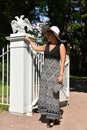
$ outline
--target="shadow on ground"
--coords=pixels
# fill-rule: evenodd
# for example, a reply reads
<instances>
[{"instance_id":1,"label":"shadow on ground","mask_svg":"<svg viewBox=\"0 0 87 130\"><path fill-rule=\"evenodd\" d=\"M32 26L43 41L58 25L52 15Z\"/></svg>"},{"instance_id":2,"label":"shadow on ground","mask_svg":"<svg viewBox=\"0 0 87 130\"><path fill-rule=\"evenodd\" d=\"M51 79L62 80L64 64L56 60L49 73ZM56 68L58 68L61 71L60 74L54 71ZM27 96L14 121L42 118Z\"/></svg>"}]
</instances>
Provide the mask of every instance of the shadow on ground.
<instances>
[{"instance_id":1,"label":"shadow on ground","mask_svg":"<svg viewBox=\"0 0 87 130\"><path fill-rule=\"evenodd\" d=\"M70 91L74 91L87 93L87 79L83 80L84 79L72 79L71 77L70 82Z\"/></svg>"}]
</instances>

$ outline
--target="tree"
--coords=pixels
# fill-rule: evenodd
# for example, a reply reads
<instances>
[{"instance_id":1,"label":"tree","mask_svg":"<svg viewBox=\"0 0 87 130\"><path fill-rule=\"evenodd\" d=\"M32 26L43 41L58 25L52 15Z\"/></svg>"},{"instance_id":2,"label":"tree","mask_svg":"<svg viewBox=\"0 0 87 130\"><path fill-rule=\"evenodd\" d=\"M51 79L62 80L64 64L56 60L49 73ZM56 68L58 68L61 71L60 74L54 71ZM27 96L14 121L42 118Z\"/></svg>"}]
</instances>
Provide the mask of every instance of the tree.
<instances>
[{"instance_id":1,"label":"tree","mask_svg":"<svg viewBox=\"0 0 87 130\"><path fill-rule=\"evenodd\" d=\"M32 10L34 9L35 5L35 0L0 0L0 49L2 46L6 46L7 42L8 43L5 38L5 37L9 35L12 31L10 24L12 20L13 20L15 16L19 16L23 14L24 15L26 16L24 17L29 17L29 19L32 19L33 15L32 14Z\"/></svg>"},{"instance_id":2,"label":"tree","mask_svg":"<svg viewBox=\"0 0 87 130\"><path fill-rule=\"evenodd\" d=\"M69 45L71 49L70 48L71 68L71 74L74 74L83 71L87 73L86 71L87 61L87 40L86 36L87 32L87 11L86 7L87 3L86 0L65 0L61 1L53 0L43 0L45 1L39 0L18 0L20 1L12 0L14 1L8 0L1 0L0 3L0 25L3 25L1 26L0 27L0 43L6 43L6 41L4 37L9 35L10 34L12 30L11 29L10 22L13 20L15 16L25 15L30 21L39 21L39 23L41 19L39 18L45 16L49 18L49 23L48 21L49 26L53 25L57 25L60 29L60 36L62 39L66 39L68 41L68 45ZM1 44L0 44L1 47L3 45ZM83 68L85 69L82 69Z\"/></svg>"},{"instance_id":3,"label":"tree","mask_svg":"<svg viewBox=\"0 0 87 130\"><path fill-rule=\"evenodd\" d=\"M81 45L82 47L82 54L83 56L82 61L82 65L83 71L87 76L87 1L86 0L82 0L81 3L81 15L83 28L82 29L83 37L83 41Z\"/></svg>"}]
</instances>

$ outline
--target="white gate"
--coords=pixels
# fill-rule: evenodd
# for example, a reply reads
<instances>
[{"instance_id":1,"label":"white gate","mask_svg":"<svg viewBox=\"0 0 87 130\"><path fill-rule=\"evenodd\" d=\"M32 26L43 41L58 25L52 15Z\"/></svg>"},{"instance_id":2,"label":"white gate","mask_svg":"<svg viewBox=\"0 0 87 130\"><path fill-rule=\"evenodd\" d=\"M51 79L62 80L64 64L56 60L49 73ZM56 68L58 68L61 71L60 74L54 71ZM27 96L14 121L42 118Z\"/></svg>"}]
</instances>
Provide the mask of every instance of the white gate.
<instances>
[{"instance_id":1,"label":"white gate","mask_svg":"<svg viewBox=\"0 0 87 130\"><path fill-rule=\"evenodd\" d=\"M10 92L9 94L10 88L9 83L10 77L9 73L10 69L8 68L10 68L9 55L10 54L9 51L10 53L9 49L9 45L7 45L7 49L3 48L2 50L2 54L0 56L0 104L5 105L9 105L9 100Z\"/></svg>"},{"instance_id":2,"label":"white gate","mask_svg":"<svg viewBox=\"0 0 87 130\"><path fill-rule=\"evenodd\" d=\"M32 103L32 107L33 109L37 107L38 98L39 92L39 86L40 74L42 71L44 63L44 53L42 52L43 53L39 52L35 52L37 53L33 53L33 73L32 71L33 75L33 92L32 96L33 94Z\"/></svg>"}]
</instances>

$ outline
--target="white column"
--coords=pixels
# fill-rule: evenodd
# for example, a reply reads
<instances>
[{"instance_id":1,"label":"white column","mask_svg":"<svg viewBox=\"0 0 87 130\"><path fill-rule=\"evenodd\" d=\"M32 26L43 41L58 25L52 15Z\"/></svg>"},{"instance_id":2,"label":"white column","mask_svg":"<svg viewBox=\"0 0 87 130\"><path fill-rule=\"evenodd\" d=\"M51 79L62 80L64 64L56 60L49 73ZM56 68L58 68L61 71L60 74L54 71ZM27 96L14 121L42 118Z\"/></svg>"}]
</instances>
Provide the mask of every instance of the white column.
<instances>
[{"instance_id":1,"label":"white column","mask_svg":"<svg viewBox=\"0 0 87 130\"><path fill-rule=\"evenodd\" d=\"M29 43L26 43L24 40L24 35L26 34L19 35L15 34L11 34L10 37L6 37L8 38L6 39L10 41L10 104L9 111L13 113L20 113L18 114L28 113L28 115L31 115L32 113L32 78L33 80L32 75L32 63L31 48L29 47Z\"/></svg>"}]
</instances>

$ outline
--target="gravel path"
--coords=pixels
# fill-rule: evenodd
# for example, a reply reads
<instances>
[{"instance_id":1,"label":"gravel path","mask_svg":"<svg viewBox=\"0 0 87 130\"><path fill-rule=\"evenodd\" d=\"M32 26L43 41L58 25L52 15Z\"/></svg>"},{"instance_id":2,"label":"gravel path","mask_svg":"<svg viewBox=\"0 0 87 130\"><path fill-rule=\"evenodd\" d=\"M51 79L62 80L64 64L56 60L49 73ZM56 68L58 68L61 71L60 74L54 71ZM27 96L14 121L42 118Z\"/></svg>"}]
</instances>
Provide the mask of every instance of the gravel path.
<instances>
[{"instance_id":1,"label":"gravel path","mask_svg":"<svg viewBox=\"0 0 87 130\"><path fill-rule=\"evenodd\" d=\"M56 125L51 128L47 128L46 125L46 120L43 118L41 118L40 114L34 112L32 116L22 115L18 115L9 113L8 111L4 111L0 113L0 130L36 130L34 129L39 130L48 130L46 129L57 130L87 130L87 93L86 89L87 91L86 85L85 88L84 85L86 84L79 84L79 85L75 83L76 88L75 86L74 88L74 84L72 80L71 86L70 97L69 106L62 108L63 113L62 118L60 124L61 125ZM83 91L83 86L84 88L84 90Z\"/></svg>"},{"instance_id":2,"label":"gravel path","mask_svg":"<svg viewBox=\"0 0 87 130\"><path fill-rule=\"evenodd\" d=\"M63 112L62 118L60 124L61 125L56 125L49 129L54 130L58 130L56 129L63 130L87 130L87 93L82 92L78 93L80 92L70 92L70 97L69 106L62 108ZM33 115L32 116L20 115L12 114L6 111L4 111L0 113L0 130L36 130L34 129L39 130L45 130L50 128L46 128L46 121L45 119L41 119L40 114L38 113L33 113Z\"/></svg>"}]
</instances>

